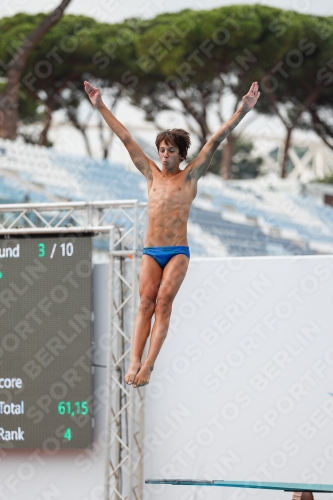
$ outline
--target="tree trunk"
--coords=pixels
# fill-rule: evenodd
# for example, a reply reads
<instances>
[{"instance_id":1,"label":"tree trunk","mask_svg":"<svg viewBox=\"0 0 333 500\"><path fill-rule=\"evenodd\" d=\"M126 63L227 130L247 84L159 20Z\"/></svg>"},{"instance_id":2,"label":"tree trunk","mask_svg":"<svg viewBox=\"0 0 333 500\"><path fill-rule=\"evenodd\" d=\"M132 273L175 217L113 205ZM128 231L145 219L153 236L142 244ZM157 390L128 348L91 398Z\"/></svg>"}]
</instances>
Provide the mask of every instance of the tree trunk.
<instances>
[{"instance_id":1,"label":"tree trunk","mask_svg":"<svg viewBox=\"0 0 333 500\"><path fill-rule=\"evenodd\" d=\"M234 134L230 133L225 140L224 144L223 145L222 155L221 176L224 180L226 180L230 179L231 168L232 162L232 158L233 146L236 138L235 138Z\"/></svg>"},{"instance_id":2,"label":"tree trunk","mask_svg":"<svg viewBox=\"0 0 333 500\"><path fill-rule=\"evenodd\" d=\"M83 137L83 139L85 143L87 154L88 156L92 157L92 152L90 146L90 145L87 134L86 135L86 130L82 127L81 126L80 131Z\"/></svg>"},{"instance_id":3,"label":"tree trunk","mask_svg":"<svg viewBox=\"0 0 333 500\"><path fill-rule=\"evenodd\" d=\"M80 124L75 113L75 111L72 111L69 107L67 110L67 114L68 118L72 124L82 135L85 145L87 153L87 155L91 157L92 153L88 137L86 132L86 128L84 125Z\"/></svg>"},{"instance_id":4,"label":"tree trunk","mask_svg":"<svg viewBox=\"0 0 333 500\"><path fill-rule=\"evenodd\" d=\"M8 64L6 70L7 83L4 91L0 95L0 137L15 140L17 132L18 110L18 101L20 81L21 76L27 61L32 51L46 32L59 21L63 14L65 9L71 0L63 0L59 6L53 12L46 16L36 28L29 34Z\"/></svg>"},{"instance_id":5,"label":"tree trunk","mask_svg":"<svg viewBox=\"0 0 333 500\"><path fill-rule=\"evenodd\" d=\"M182 104L184 109L183 113L186 117L188 114L195 119L200 128L200 134L197 135L199 139L202 147L207 141L207 137L211 134L208 126L206 113L206 109L203 105L200 113L193 105L191 99L187 96L182 96L174 89L174 95L179 99Z\"/></svg>"},{"instance_id":6,"label":"tree trunk","mask_svg":"<svg viewBox=\"0 0 333 500\"><path fill-rule=\"evenodd\" d=\"M110 135L109 139L105 139L104 134L104 126L103 128L104 123L102 119L100 119L98 127L99 131L99 135L103 154L103 159L107 159L108 157L110 142L111 144L112 135Z\"/></svg>"},{"instance_id":7,"label":"tree trunk","mask_svg":"<svg viewBox=\"0 0 333 500\"><path fill-rule=\"evenodd\" d=\"M293 129L297 126L300 119L304 111L311 113L313 103L314 103L320 94L322 89L321 85L317 84L317 85L306 99L303 105L298 100L294 100L295 106L296 104L296 109L294 110L295 116L291 123L289 123L284 119L279 110L273 93L268 93L269 98L272 106L277 115L279 116L282 122L286 126L287 132L283 156L281 168L281 178L287 178L287 168L288 154L291 140L291 136Z\"/></svg>"},{"instance_id":8,"label":"tree trunk","mask_svg":"<svg viewBox=\"0 0 333 500\"><path fill-rule=\"evenodd\" d=\"M286 178L287 176L287 170L288 154L291 141L291 137L293 128L292 127L288 127L287 129L287 133L285 141L284 150L282 161L281 170L281 178Z\"/></svg>"},{"instance_id":9,"label":"tree trunk","mask_svg":"<svg viewBox=\"0 0 333 500\"><path fill-rule=\"evenodd\" d=\"M310 112L312 118L312 122L314 130L317 134L330 149L333 149L333 145L329 140L333 140L333 134L328 124L327 124L320 119L315 109L311 109Z\"/></svg>"},{"instance_id":10,"label":"tree trunk","mask_svg":"<svg viewBox=\"0 0 333 500\"><path fill-rule=\"evenodd\" d=\"M46 118L43 129L42 130L39 137L38 144L41 146L48 146L48 137L47 137L49 129L51 124L52 118L52 112L54 111L49 108L47 108L46 114Z\"/></svg>"},{"instance_id":11,"label":"tree trunk","mask_svg":"<svg viewBox=\"0 0 333 500\"><path fill-rule=\"evenodd\" d=\"M18 117L18 91L17 89L18 85L13 85L12 81L8 80L5 91L0 96L0 137L7 139L12 139L12 140L16 138L17 125Z\"/></svg>"}]
</instances>

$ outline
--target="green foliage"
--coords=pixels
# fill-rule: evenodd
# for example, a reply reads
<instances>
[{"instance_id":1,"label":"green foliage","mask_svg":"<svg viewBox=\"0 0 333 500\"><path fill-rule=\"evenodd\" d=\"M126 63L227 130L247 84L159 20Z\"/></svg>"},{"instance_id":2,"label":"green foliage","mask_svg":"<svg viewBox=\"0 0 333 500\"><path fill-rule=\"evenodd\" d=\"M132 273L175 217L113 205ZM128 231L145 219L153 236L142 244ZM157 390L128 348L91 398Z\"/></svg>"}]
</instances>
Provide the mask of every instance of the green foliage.
<instances>
[{"instance_id":1,"label":"green foliage","mask_svg":"<svg viewBox=\"0 0 333 500\"><path fill-rule=\"evenodd\" d=\"M25 123L30 123L42 120L45 114L37 111L39 103L34 99L26 92L21 92L19 98L18 106L19 116L21 120Z\"/></svg>"},{"instance_id":2,"label":"green foliage","mask_svg":"<svg viewBox=\"0 0 333 500\"><path fill-rule=\"evenodd\" d=\"M0 60L7 64L10 60L15 52L21 45L23 41L29 34L40 22L44 16L43 14L33 15L23 13L19 13L11 17L5 17L0 20L1 37L0 38Z\"/></svg>"},{"instance_id":3,"label":"green foliage","mask_svg":"<svg viewBox=\"0 0 333 500\"><path fill-rule=\"evenodd\" d=\"M25 74L31 72L36 79L36 88L43 89L56 79L70 76L72 80L80 80L83 74L101 80L106 85L115 81L123 83L125 71L129 71L139 78L138 87L162 82L167 78L176 77L184 87L199 83L209 85L216 75L235 76L232 88L240 97L253 79L259 79L281 62L285 65L288 78L275 71L274 77L278 79L281 97L286 99L295 94L296 79L299 85L304 75L312 74L312 80L317 69L325 64L332 53L333 37L323 40L316 28L324 19L260 5L235 5L209 10L193 11L189 9L176 13L161 14L148 21L130 19L125 22L111 25L98 22L86 16L65 15L43 38L29 59ZM22 41L41 20L43 14L35 15L21 14L1 19L0 59L7 64L14 49L18 48ZM297 67L287 66L285 59L291 50L301 50L304 54L304 61ZM52 75L48 76L47 68L39 62L46 61L52 64ZM313 43L317 47L310 55L310 49L302 50ZM190 65L190 72L187 77L183 63ZM325 23L332 29L332 18L326 18Z\"/></svg>"},{"instance_id":4,"label":"green foliage","mask_svg":"<svg viewBox=\"0 0 333 500\"><path fill-rule=\"evenodd\" d=\"M328 184L333 184L333 174L329 176L325 176L327 177L321 179L317 179L314 181L312 182L316 182Z\"/></svg>"},{"instance_id":5,"label":"green foliage","mask_svg":"<svg viewBox=\"0 0 333 500\"><path fill-rule=\"evenodd\" d=\"M83 90L83 79L90 79L101 87L123 86L133 103L145 110L147 119L154 120L159 112L171 108L171 102L182 92L183 112L197 121L200 129L200 141L204 140L207 134L207 110L218 107L222 92L230 91L240 100L255 79L260 83L262 93L255 110L260 113L273 115L277 112L272 105L272 98L283 110L291 123L316 87L320 88L313 108L319 115L324 108L333 111L333 61L333 18L312 16L256 4L252 5L235 5L207 10L184 10L180 12L161 14L150 20L128 19L122 23L108 25L85 16L64 15L44 36L32 53L23 72L19 108L20 120L38 116L37 109L41 98L54 110L68 106L78 109L81 100L86 98ZM0 61L7 64L24 39L39 23L44 14L32 15L20 13L0 20ZM250 169L255 176L260 165L249 168L245 163L240 164L238 173L232 174L242 176ZM311 122L298 121L296 126L311 127ZM68 102L68 91L77 96ZM0 67L0 78L7 74ZM186 99L192 110L186 108Z\"/></svg>"}]
</instances>

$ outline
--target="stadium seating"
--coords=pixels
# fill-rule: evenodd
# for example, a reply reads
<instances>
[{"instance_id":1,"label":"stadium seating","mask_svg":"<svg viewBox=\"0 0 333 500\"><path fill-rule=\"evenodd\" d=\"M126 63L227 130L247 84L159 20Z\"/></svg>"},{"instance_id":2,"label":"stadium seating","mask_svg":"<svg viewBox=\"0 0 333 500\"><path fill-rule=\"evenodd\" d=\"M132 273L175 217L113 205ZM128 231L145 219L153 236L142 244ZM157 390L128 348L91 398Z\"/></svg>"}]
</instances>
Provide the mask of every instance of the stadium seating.
<instances>
[{"instance_id":1,"label":"stadium seating","mask_svg":"<svg viewBox=\"0 0 333 500\"><path fill-rule=\"evenodd\" d=\"M211 173L199 181L198 193L191 210L189 224L189 242L192 255L201 256L213 256L306 255L320 253L333 253L333 208L322 205L310 197L274 189L258 181L246 182L238 181L226 182ZM125 199L147 200L147 190L145 180L141 175L125 169L123 165L108 161L60 153L52 149L0 139L0 203L21 203L29 201L41 202L46 201L63 201Z\"/></svg>"}]
</instances>

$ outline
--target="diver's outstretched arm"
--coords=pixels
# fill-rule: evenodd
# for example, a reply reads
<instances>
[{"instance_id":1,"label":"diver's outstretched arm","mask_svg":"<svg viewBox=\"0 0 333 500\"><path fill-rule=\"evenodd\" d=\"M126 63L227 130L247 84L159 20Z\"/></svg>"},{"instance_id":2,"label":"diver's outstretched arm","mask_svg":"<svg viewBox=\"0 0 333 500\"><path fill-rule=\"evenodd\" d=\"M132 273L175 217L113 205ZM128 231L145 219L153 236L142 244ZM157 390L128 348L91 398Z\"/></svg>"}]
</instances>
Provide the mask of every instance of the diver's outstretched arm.
<instances>
[{"instance_id":1,"label":"diver's outstretched arm","mask_svg":"<svg viewBox=\"0 0 333 500\"><path fill-rule=\"evenodd\" d=\"M123 143L128 151L133 162L140 172L147 177L151 177L151 162L153 161L148 158L137 143L132 137L127 129L115 117L105 104L102 99L99 89L90 84L89 82L85 81L84 86L85 90L88 95L91 102L99 111L107 124Z\"/></svg>"},{"instance_id":2,"label":"diver's outstretched arm","mask_svg":"<svg viewBox=\"0 0 333 500\"><path fill-rule=\"evenodd\" d=\"M242 105L228 121L208 140L199 153L196 159L191 162L186 168L188 169L192 169L194 177L198 179L207 171L213 155L220 144L240 122L244 117L255 105L260 96L259 88L257 82L253 82L249 91L242 99Z\"/></svg>"}]
</instances>

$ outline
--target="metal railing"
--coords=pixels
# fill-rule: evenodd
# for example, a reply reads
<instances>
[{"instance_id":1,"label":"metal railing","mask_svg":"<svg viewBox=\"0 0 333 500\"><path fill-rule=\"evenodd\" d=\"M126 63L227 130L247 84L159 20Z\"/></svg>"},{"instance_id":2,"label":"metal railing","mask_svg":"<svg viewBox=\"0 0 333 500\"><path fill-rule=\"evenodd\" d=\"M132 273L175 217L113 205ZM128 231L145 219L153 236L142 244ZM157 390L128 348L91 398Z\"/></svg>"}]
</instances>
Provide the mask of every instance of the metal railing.
<instances>
[{"instance_id":1,"label":"metal railing","mask_svg":"<svg viewBox=\"0 0 333 500\"><path fill-rule=\"evenodd\" d=\"M0 235L14 236L34 234L81 233L106 233L110 236L108 242L109 266L109 325L107 363L107 379L106 424L107 441L105 461L105 500L141 500L143 483L143 393L139 390L129 390L124 381L124 376L128 367L131 349L131 339L137 308L138 284L138 263L145 237L147 221L147 204L132 200L110 201L10 204L0 205Z\"/></svg>"}]
</instances>

